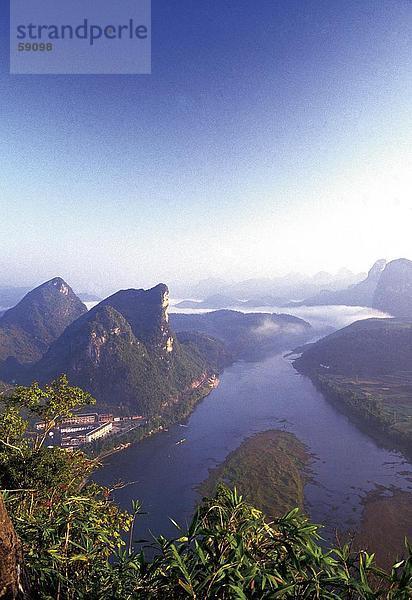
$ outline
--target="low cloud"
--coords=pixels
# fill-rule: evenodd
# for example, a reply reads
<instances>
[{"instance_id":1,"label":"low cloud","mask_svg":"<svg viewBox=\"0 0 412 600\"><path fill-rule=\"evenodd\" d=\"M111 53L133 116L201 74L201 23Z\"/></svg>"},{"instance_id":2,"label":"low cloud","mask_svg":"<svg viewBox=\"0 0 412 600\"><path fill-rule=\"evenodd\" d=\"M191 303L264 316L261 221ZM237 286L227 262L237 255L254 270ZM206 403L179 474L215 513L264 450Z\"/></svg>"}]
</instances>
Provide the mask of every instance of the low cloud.
<instances>
[{"instance_id":1,"label":"low cloud","mask_svg":"<svg viewBox=\"0 0 412 600\"><path fill-rule=\"evenodd\" d=\"M253 334L258 337L269 337L276 334L281 332L282 328L278 324L271 320L272 319L266 318L261 324L251 330Z\"/></svg>"}]
</instances>

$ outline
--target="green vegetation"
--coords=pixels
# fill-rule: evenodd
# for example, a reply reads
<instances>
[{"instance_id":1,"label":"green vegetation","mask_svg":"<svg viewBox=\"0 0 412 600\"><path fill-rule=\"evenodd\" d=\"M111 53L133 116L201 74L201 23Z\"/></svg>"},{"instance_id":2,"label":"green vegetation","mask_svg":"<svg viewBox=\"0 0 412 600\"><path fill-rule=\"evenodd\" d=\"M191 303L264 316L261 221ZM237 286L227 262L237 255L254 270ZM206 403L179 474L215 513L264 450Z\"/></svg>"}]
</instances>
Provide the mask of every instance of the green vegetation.
<instances>
[{"instance_id":1,"label":"green vegetation","mask_svg":"<svg viewBox=\"0 0 412 600\"><path fill-rule=\"evenodd\" d=\"M209 477L201 486L201 493L207 496L211 496L215 494L220 483L225 483L231 488L235 487L246 499L270 518L279 517L296 506L303 510L304 496L305 470L310 458L304 445L291 433L274 430L269 430L255 435L244 442L233 452L226 459L223 463L211 471Z\"/></svg>"},{"instance_id":2,"label":"green vegetation","mask_svg":"<svg viewBox=\"0 0 412 600\"><path fill-rule=\"evenodd\" d=\"M87 311L86 307L74 293L67 283L60 278L54 278L31 291L15 306L6 312L0 319L0 370L4 379L11 380L22 371L21 365L35 362L46 352L51 343L58 338L68 325Z\"/></svg>"},{"instance_id":3,"label":"green vegetation","mask_svg":"<svg viewBox=\"0 0 412 600\"><path fill-rule=\"evenodd\" d=\"M177 334L178 341L189 349L194 355L198 355L200 359L208 364L214 371L218 373L225 367L229 365L233 362L233 357L227 349L224 343L215 338L208 335L195 332L181 332Z\"/></svg>"},{"instance_id":4,"label":"green vegetation","mask_svg":"<svg viewBox=\"0 0 412 600\"><path fill-rule=\"evenodd\" d=\"M412 377L411 373L412 355L412 322L389 319L371 319L357 322L322 339L309 347L294 364L298 370L310 376L326 395L339 406L350 411L374 429L398 444L412 449Z\"/></svg>"},{"instance_id":5,"label":"green vegetation","mask_svg":"<svg viewBox=\"0 0 412 600\"><path fill-rule=\"evenodd\" d=\"M228 362L227 353L222 343L207 337L192 336L180 343L168 323L168 289L163 283L149 290L123 290L104 300L89 312L63 280L56 278L32 291L16 306L0 318L0 379L26 384L34 380L45 383L66 373L75 384L90 392L98 401L99 409L120 414L141 414L153 421L169 423L188 414L188 407L193 406L199 395L196 390L191 396L191 391L202 384ZM136 432L132 439L141 437Z\"/></svg>"},{"instance_id":6,"label":"green vegetation","mask_svg":"<svg viewBox=\"0 0 412 600\"><path fill-rule=\"evenodd\" d=\"M116 451L121 450L129 445L140 441L149 436L161 431L174 423L185 420L191 413L196 405L211 392L212 388L208 381L194 389L188 390L185 394L181 395L178 402L166 408L163 415L148 419L145 425L137 427L125 432L99 439L92 443L83 446L82 450L89 456L101 458Z\"/></svg>"},{"instance_id":7,"label":"green vegetation","mask_svg":"<svg viewBox=\"0 0 412 600\"><path fill-rule=\"evenodd\" d=\"M394 442L405 450L412 451L412 386L404 378L392 377L372 379L356 379L333 375L317 375L312 376L315 382L324 393L326 397L333 401L338 407L349 410L354 416L358 417L366 424L370 426L371 432L382 436L389 441Z\"/></svg>"},{"instance_id":8,"label":"green vegetation","mask_svg":"<svg viewBox=\"0 0 412 600\"><path fill-rule=\"evenodd\" d=\"M111 490L92 484L85 484L85 480L96 465L80 452L70 453L44 447L44 436L26 437L27 421L23 418L21 407L46 421L48 428L55 419L70 415L75 408L93 399L78 388L71 388L64 377L45 387L17 388L5 403L0 419L0 456L2 493L23 547L23 566L32 599L47 600L135 599L140 600L187 599L211 600L280 598L294 600L317 599L370 600L380 598L391 600L407 600L412 594L412 549L407 545L408 557L399 561L388 573L376 567L373 556L362 551L352 555L348 546L326 551L319 546L319 529L296 509L269 523L262 512L245 502L236 490L219 487L215 497L203 501L187 531L180 530L176 540L157 539L154 545L158 553L148 562L143 552L135 553L132 543L138 535L140 505L135 501L130 514L122 513L111 500Z\"/></svg>"},{"instance_id":9,"label":"green vegetation","mask_svg":"<svg viewBox=\"0 0 412 600\"><path fill-rule=\"evenodd\" d=\"M72 416L74 409L95 402L90 395L79 388L69 386L66 376L62 376L42 389L36 382L29 387L18 387L7 397L2 397L3 409L0 415L0 485L3 490L27 490L36 489L41 484L40 491L46 495L55 484L78 486L91 471L93 466L80 452L68 453L57 447L47 449L46 444L49 433L57 421ZM36 435L29 431L30 417L35 417L45 423L44 429Z\"/></svg>"},{"instance_id":10,"label":"green vegetation","mask_svg":"<svg viewBox=\"0 0 412 600\"><path fill-rule=\"evenodd\" d=\"M0 399L2 395L7 393L11 391L13 387L13 386L2 381L0 381Z\"/></svg>"},{"instance_id":11,"label":"green vegetation","mask_svg":"<svg viewBox=\"0 0 412 600\"><path fill-rule=\"evenodd\" d=\"M48 381L63 373L67 373L71 381L89 391L97 400L100 408L122 414L141 414L149 418L166 417L167 413L185 411L185 407L180 405L180 399L184 405L194 381L200 381L214 373L220 350L220 343L216 342L217 348L214 355L212 351L213 340L209 340L209 350L205 353L200 351L193 340L188 344L180 343L168 325L165 308L158 297L150 302L152 291L131 290L116 294L116 302L109 298L69 326L41 360L32 369L31 378ZM146 318L144 329L141 321L143 317L138 310L138 302L143 302ZM121 302L118 311L110 302L117 305ZM208 359L209 354L213 360L213 365Z\"/></svg>"},{"instance_id":12,"label":"green vegetation","mask_svg":"<svg viewBox=\"0 0 412 600\"><path fill-rule=\"evenodd\" d=\"M150 356L144 344L137 340L123 316L110 306L103 306L95 309L69 327L41 361L36 365L34 374L39 374L42 380L47 380L63 372L67 373L72 380L92 393L98 400L100 406L117 409L121 413L138 412L149 416L159 413L162 400L172 395L176 390L171 386L172 376L162 376L163 363Z\"/></svg>"}]
</instances>

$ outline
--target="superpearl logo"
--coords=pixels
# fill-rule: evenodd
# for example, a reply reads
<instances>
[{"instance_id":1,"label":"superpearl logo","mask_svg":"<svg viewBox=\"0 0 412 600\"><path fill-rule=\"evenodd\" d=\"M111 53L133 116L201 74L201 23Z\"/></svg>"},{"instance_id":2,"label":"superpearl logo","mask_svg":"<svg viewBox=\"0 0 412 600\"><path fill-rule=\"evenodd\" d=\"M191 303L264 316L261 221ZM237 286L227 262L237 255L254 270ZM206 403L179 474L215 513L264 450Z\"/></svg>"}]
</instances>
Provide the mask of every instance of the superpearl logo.
<instances>
[{"instance_id":1,"label":"superpearl logo","mask_svg":"<svg viewBox=\"0 0 412 600\"><path fill-rule=\"evenodd\" d=\"M53 0L12 0L10 14L10 73L15 74L151 74L151 0L126 0L116 3L105 0L63 0L58 3Z\"/></svg>"}]
</instances>

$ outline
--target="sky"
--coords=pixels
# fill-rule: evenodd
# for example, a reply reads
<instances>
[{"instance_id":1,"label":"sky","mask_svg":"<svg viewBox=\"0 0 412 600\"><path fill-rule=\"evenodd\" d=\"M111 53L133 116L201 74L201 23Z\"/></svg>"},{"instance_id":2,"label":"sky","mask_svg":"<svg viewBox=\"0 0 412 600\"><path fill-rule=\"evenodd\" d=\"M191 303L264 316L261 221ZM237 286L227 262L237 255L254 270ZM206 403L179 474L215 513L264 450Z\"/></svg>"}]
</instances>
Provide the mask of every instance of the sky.
<instances>
[{"instance_id":1,"label":"sky","mask_svg":"<svg viewBox=\"0 0 412 600\"><path fill-rule=\"evenodd\" d=\"M378 258L412 257L412 1L399 0L152 0L152 75L9 75L8 2L0 0L0 203L3 225L0 241L0 285L34 285L59 274L76 289L98 292L123 287L146 287L155 283L197 280L211 276L237 279L274 276L292 271L314 273L320 270L336 271L343 266L363 272Z\"/></svg>"}]
</instances>

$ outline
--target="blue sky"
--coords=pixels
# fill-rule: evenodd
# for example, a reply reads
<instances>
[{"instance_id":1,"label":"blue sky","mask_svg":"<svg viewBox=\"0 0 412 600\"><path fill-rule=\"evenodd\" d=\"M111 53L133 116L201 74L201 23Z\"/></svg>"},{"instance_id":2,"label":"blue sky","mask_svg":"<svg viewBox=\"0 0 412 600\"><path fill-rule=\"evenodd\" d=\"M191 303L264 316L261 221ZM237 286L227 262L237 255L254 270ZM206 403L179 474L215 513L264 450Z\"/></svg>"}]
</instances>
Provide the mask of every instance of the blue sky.
<instances>
[{"instance_id":1,"label":"blue sky","mask_svg":"<svg viewBox=\"0 0 412 600\"><path fill-rule=\"evenodd\" d=\"M0 283L32 284L60 274L76 288L101 290L217 275L232 278L275 275L289 271L337 270L341 265L364 271L378 257L412 256L410 229L412 213L412 3L408 0L183 0L152 0L152 75L120 76L20 76L8 74L8 3L1 0L0 115L0 204L3 216L3 234L0 240Z\"/></svg>"}]
</instances>

